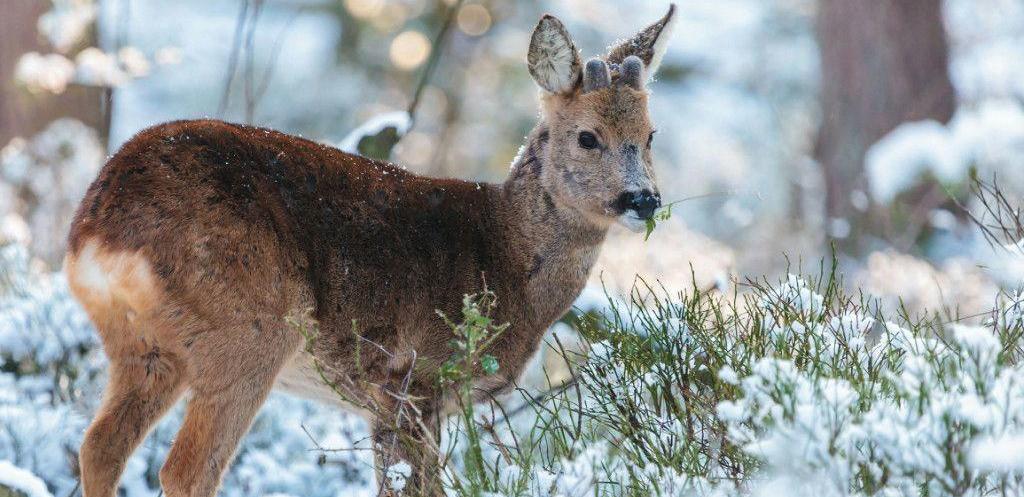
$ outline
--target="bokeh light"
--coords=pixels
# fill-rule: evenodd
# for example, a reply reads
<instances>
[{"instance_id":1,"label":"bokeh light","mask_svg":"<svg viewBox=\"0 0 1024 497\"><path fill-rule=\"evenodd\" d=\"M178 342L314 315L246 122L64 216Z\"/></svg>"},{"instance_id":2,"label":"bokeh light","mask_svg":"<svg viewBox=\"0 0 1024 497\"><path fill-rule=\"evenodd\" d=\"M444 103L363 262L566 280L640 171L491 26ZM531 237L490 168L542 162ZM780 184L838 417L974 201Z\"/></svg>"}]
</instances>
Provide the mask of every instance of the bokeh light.
<instances>
[{"instance_id":1,"label":"bokeh light","mask_svg":"<svg viewBox=\"0 0 1024 497\"><path fill-rule=\"evenodd\" d=\"M408 8L401 4L391 3L384 6L377 15L372 18L370 22L376 29L382 32L391 32L398 29L408 20L409 14Z\"/></svg>"},{"instance_id":2,"label":"bokeh light","mask_svg":"<svg viewBox=\"0 0 1024 497\"><path fill-rule=\"evenodd\" d=\"M435 149L434 138L428 134L422 132L414 131L404 137L397 146L395 153L400 163L416 171L422 171L427 169L433 157Z\"/></svg>"},{"instance_id":3,"label":"bokeh light","mask_svg":"<svg viewBox=\"0 0 1024 497\"><path fill-rule=\"evenodd\" d=\"M489 11L483 6L479 4L468 4L460 8L457 17L457 24L460 30L465 33L472 36L478 36L487 32L491 25L491 17Z\"/></svg>"},{"instance_id":4,"label":"bokeh light","mask_svg":"<svg viewBox=\"0 0 1024 497\"><path fill-rule=\"evenodd\" d=\"M353 17L360 19L365 19L370 18L378 14L384 5L384 0L344 0L344 6Z\"/></svg>"},{"instance_id":5,"label":"bokeh light","mask_svg":"<svg viewBox=\"0 0 1024 497\"><path fill-rule=\"evenodd\" d=\"M414 69L423 63L427 58L431 49L431 44L427 37L418 31L409 30L401 33L394 38L390 46L389 56L391 61L394 66L402 70L410 70Z\"/></svg>"}]
</instances>

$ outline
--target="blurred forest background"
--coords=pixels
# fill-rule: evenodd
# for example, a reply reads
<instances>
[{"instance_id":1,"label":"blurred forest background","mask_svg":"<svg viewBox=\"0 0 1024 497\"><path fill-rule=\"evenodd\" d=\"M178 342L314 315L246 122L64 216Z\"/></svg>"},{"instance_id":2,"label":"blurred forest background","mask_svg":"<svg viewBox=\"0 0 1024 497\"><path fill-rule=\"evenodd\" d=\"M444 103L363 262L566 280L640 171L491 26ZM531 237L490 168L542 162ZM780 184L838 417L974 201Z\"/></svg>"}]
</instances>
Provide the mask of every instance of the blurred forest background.
<instances>
[{"instance_id":1,"label":"blurred forest background","mask_svg":"<svg viewBox=\"0 0 1024 497\"><path fill-rule=\"evenodd\" d=\"M597 272L614 288L627 287L637 272L679 287L689 286L692 266L700 286L725 284L731 277L784 272L789 257L811 263L838 247L846 271L881 297L940 280L944 297L925 291L923 304L964 303L1024 273L992 255L955 201L967 201L968 172L975 167L983 179L998 173L1012 194L1023 190L1024 78L1024 5L1014 0L882 0L870 2L831 0L697 0L681 4L681 22L652 91L657 171L666 201L709 195L680 204L674 219L647 242L615 232ZM389 158L417 173L500 181L536 116L536 90L523 64L529 33L540 15L549 10L565 20L586 55L601 53L606 45L659 16L666 6L659 2L551 1L312 0L176 1L16 0L5 4L0 49L0 145L0 211L6 215L4 236L29 242L33 253L54 269L60 263L66 226L77 201L105 157L141 128L176 118L214 117L264 126L335 144L368 119L414 109L414 124ZM903 269L906 278L889 278L893 266Z\"/></svg>"},{"instance_id":2,"label":"blurred forest background","mask_svg":"<svg viewBox=\"0 0 1024 497\"><path fill-rule=\"evenodd\" d=\"M912 312L951 307L964 315L990 308L997 291L1024 283L1024 259L1013 239L989 240L970 218L985 209L972 192L972 176L998 183L1007 200L1024 198L1024 2L1014 0L680 0L678 24L657 80L651 84L655 166L665 201L686 199L648 240L615 228L582 301L599 299L602 283L613 292L627 291L637 273L673 288L731 288L746 277L781 276L798 264L814 269L835 250L848 283L892 306L904 305ZM0 325L0 355L7 371L17 371L25 361L49 362L89 356L96 342L58 276L68 224L80 198L107 156L141 128L173 119L210 117L268 127L351 149L357 146L360 125L374 133L390 122L402 135L389 158L413 172L500 182L537 114L537 90L524 65L529 36L539 16L550 11L565 21L586 57L663 15L667 4L654 1L568 0L4 0L0 11L0 240L10 272L0 305L10 324ZM282 408L265 415L245 447L286 439L300 456L307 438L277 424L289 409L315 408L275 396ZM336 486L292 469L295 495L325 495ZM24 431L74 431L87 404ZM360 429L319 420L316 435L345 445ZM54 490L71 489L71 475L23 460ZM25 340L25 326L49 327L57 320L72 329L48 350L46 332ZM229 477L229 486L266 470L266 459L244 459ZM11 290L15 278L50 280L45 299ZM136 463L137 488L131 495L154 493L151 465ZM72 385L57 385L58 395L93 403ZM0 457L21 452L0 433ZM53 443L71 447L78 431ZM240 496L253 488L235 485Z\"/></svg>"}]
</instances>

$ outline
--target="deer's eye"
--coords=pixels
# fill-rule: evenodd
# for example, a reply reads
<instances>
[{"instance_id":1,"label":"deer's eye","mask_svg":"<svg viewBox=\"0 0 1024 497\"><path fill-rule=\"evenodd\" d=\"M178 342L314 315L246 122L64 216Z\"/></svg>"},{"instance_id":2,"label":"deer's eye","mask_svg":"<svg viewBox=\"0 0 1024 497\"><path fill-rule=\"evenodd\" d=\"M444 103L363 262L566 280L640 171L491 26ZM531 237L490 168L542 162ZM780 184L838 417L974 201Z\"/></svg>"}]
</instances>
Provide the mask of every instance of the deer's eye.
<instances>
[{"instance_id":1,"label":"deer's eye","mask_svg":"<svg viewBox=\"0 0 1024 497\"><path fill-rule=\"evenodd\" d=\"M599 143L595 135L587 131L579 132L578 139L578 144L581 148L588 149L594 149L598 147Z\"/></svg>"},{"instance_id":2,"label":"deer's eye","mask_svg":"<svg viewBox=\"0 0 1024 497\"><path fill-rule=\"evenodd\" d=\"M646 147L649 149L651 147L655 133L658 131L654 130L650 132L647 142Z\"/></svg>"}]
</instances>

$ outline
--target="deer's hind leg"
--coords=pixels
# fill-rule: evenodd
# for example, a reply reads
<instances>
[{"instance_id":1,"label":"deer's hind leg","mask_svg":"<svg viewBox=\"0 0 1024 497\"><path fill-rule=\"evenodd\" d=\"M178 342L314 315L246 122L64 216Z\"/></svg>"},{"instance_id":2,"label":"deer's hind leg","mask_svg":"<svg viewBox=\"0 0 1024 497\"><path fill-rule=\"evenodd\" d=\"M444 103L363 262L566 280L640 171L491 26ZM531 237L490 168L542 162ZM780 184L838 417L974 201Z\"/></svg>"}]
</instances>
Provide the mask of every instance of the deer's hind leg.
<instances>
[{"instance_id":1,"label":"deer's hind leg","mask_svg":"<svg viewBox=\"0 0 1024 497\"><path fill-rule=\"evenodd\" d=\"M79 454L81 479L85 497L112 497L116 491L119 478L130 455L152 427L180 397L185 387L185 365L180 349L160 339L167 323L160 319L162 295L146 258L138 252L111 251L104 249L102 243L93 240L84 243L80 251L69 253L66 269L70 287L95 324L110 362L110 376L102 403L85 434Z\"/></svg>"},{"instance_id":2,"label":"deer's hind leg","mask_svg":"<svg viewBox=\"0 0 1024 497\"><path fill-rule=\"evenodd\" d=\"M84 497L114 497L120 476L130 455L146 435L152 426L160 419L183 393L183 369L178 357L162 353L155 347L145 354L131 357L111 358L111 375L106 390L105 398L94 420L87 430L80 451L80 464Z\"/></svg>"},{"instance_id":3,"label":"deer's hind leg","mask_svg":"<svg viewBox=\"0 0 1024 497\"><path fill-rule=\"evenodd\" d=\"M276 377L282 367L300 348L303 339L297 331L289 329L284 319L243 319L244 324L197 336L191 348L197 352L189 361L191 394L184 421L160 474L160 479L165 495L169 497L210 497L215 495L223 473L233 457L238 445L273 386Z\"/></svg>"}]
</instances>

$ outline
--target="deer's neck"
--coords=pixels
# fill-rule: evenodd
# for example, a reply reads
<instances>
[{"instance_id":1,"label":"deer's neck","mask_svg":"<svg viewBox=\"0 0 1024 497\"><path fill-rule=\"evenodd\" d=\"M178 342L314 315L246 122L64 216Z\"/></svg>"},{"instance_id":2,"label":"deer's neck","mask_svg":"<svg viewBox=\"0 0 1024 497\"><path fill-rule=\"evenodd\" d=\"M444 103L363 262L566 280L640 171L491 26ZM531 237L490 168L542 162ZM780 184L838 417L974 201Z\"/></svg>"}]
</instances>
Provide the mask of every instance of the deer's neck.
<instances>
[{"instance_id":1,"label":"deer's neck","mask_svg":"<svg viewBox=\"0 0 1024 497\"><path fill-rule=\"evenodd\" d=\"M513 164L509 177L500 188L498 210L501 214L501 221L509 261L517 273L525 275L525 299L530 305L539 325L545 326L565 312L578 295L586 281L607 232L607 227L598 226L587 220L574 208L559 204L543 185L542 172L547 168L554 167L547 153L547 128L541 124L531 132L523 148Z\"/></svg>"}]
</instances>

